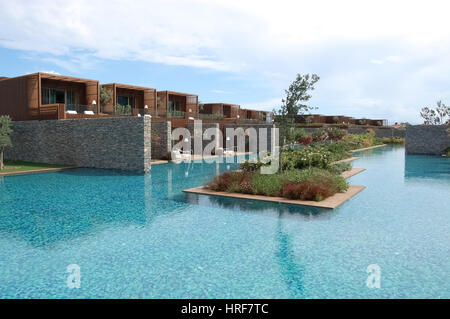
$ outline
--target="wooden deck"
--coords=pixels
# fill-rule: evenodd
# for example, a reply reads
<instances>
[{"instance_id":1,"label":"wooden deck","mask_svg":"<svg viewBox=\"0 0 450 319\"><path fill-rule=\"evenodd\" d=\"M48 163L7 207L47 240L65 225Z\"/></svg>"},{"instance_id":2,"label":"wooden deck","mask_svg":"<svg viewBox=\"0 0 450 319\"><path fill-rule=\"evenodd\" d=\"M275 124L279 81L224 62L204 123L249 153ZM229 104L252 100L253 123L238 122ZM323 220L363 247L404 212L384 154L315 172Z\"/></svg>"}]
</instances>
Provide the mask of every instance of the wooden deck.
<instances>
[{"instance_id":1,"label":"wooden deck","mask_svg":"<svg viewBox=\"0 0 450 319\"><path fill-rule=\"evenodd\" d=\"M281 197L273 197L257 195L252 195L237 193L218 192L207 189L203 187L200 187L183 190L183 192L201 195L205 195L225 197L244 199L262 201L273 202L287 204L306 206L316 207L323 208L334 209L341 205L348 200L353 197L360 192L365 189L365 186L349 186L349 188L346 192L342 193L338 193L319 202L313 201L292 200Z\"/></svg>"}]
</instances>

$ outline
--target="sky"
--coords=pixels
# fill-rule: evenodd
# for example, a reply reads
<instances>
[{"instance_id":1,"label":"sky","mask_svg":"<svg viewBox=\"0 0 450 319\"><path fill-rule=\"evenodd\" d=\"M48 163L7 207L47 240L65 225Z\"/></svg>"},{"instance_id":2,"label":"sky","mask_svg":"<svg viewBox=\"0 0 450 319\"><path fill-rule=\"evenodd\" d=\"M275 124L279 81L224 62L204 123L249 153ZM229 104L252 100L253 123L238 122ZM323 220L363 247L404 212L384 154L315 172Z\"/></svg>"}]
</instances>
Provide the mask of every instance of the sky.
<instances>
[{"instance_id":1,"label":"sky","mask_svg":"<svg viewBox=\"0 0 450 319\"><path fill-rule=\"evenodd\" d=\"M0 76L15 76L36 72L53 72L65 75L99 80L102 84L116 82L198 94L200 102L221 102L239 104L243 107L265 110L272 110L279 107L285 90L298 74L315 73L321 76L309 104L318 108L314 113L386 119L391 123L398 122L421 123L419 112L423 106L434 106L438 99L450 105L450 28L448 24L449 5L444 1L383 1L347 1L293 1L199 0L193 1L51 0L16 1L0 0Z\"/></svg>"}]
</instances>

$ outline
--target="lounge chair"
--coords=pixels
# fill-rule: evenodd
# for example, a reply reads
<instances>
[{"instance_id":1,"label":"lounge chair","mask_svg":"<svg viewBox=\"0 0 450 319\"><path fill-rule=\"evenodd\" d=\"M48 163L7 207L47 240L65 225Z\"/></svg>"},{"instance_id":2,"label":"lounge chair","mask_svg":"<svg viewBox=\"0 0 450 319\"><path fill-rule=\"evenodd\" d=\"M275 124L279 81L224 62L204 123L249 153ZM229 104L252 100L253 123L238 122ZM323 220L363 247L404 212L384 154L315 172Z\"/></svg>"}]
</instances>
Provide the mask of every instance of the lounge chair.
<instances>
[{"instance_id":1,"label":"lounge chair","mask_svg":"<svg viewBox=\"0 0 450 319\"><path fill-rule=\"evenodd\" d=\"M66 113L68 114L72 114L73 115L78 114L77 111L71 110L67 110Z\"/></svg>"},{"instance_id":2,"label":"lounge chair","mask_svg":"<svg viewBox=\"0 0 450 319\"><path fill-rule=\"evenodd\" d=\"M216 147L218 148L215 148L215 155L222 156L224 155L224 149L220 147Z\"/></svg>"},{"instance_id":3,"label":"lounge chair","mask_svg":"<svg viewBox=\"0 0 450 319\"><path fill-rule=\"evenodd\" d=\"M223 150L223 154L226 155L234 155L234 151L230 148L226 148Z\"/></svg>"},{"instance_id":4,"label":"lounge chair","mask_svg":"<svg viewBox=\"0 0 450 319\"><path fill-rule=\"evenodd\" d=\"M191 159L191 155L190 152L186 151L182 151L178 149L173 149L171 153L172 160L180 160Z\"/></svg>"},{"instance_id":5,"label":"lounge chair","mask_svg":"<svg viewBox=\"0 0 450 319\"><path fill-rule=\"evenodd\" d=\"M89 110L87 110L83 112L85 113L83 114L88 115L95 115L93 111Z\"/></svg>"}]
</instances>

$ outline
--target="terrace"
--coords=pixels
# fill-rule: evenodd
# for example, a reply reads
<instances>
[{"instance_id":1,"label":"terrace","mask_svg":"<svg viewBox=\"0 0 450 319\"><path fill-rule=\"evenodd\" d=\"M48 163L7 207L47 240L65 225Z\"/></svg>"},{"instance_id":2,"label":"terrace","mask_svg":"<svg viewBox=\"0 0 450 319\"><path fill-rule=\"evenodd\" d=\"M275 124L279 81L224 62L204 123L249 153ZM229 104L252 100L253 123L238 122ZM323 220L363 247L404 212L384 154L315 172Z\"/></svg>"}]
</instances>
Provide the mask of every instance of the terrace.
<instances>
[{"instance_id":1,"label":"terrace","mask_svg":"<svg viewBox=\"0 0 450 319\"><path fill-rule=\"evenodd\" d=\"M152 88L129 85L117 83L103 84L102 87L110 92L111 100L101 105L101 111L103 114L116 115L141 115L154 113L157 103L156 89Z\"/></svg>"},{"instance_id":2,"label":"terrace","mask_svg":"<svg viewBox=\"0 0 450 319\"><path fill-rule=\"evenodd\" d=\"M94 80L90 80L46 73L35 73L19 77L2 79L0 82L0 94L2 98L0 101L0 115L10 115L13 120L54 119L76 118L92 116L99 113L99 82Z\"/></svg>"},{"instance_id":3,"label":"terrace","mask_svg":"<svg viewBox=\"0 0 450 319\"><path fill-rule=\"evenodd\" d=\"M229 122L233 122L237 120L238 111L240 107L239 105L230 104L222 103L205 103L200 106L198 115L199 119L206 120L223 120Z\"/></svg>"}]
</instances>

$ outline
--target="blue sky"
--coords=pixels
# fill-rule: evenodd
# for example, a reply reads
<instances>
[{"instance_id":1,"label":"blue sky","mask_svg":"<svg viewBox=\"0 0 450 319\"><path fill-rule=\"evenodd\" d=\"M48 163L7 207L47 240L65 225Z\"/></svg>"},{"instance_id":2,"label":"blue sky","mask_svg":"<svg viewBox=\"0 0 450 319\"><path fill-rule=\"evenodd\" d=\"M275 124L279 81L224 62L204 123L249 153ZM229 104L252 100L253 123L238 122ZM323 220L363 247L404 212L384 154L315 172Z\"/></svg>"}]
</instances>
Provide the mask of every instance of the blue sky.
<instances>
[{"instance_id":1,"label":"blue sky","mask_svg":"<svg viewBox=\"0 0 450 319\"><path fill-rule=\"evenodd\" d=\"M399 121L420 122L419 111L422 106L433 106L438 99L450 105L450 30L447 17L448 7L445 1L285 1L204 0L186 1L100 1L90 0L12 1L0 0L0 76L11 76L40 71L44 71L99 80L103 83L118 82L199 94L201 102L226 102L240 104L244 107L270 110L280 105L283 92L298 73L317 73L321 78L316 87L310 104L318 107L318 113L348 115L358 117L386 118L391 122Z\"/></svg>"}]
</instances>

